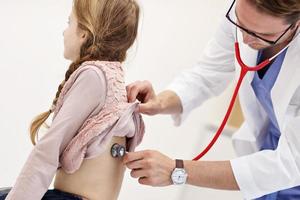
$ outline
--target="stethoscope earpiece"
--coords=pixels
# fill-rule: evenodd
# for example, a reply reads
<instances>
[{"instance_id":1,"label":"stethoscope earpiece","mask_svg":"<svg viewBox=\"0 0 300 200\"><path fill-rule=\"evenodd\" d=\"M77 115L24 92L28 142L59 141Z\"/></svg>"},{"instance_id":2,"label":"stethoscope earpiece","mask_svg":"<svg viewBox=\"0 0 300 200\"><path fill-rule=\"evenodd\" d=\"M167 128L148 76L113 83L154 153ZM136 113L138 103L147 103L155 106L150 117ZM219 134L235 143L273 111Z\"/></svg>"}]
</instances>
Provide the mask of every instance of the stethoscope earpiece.
<instances>
[{"instance_id":1,"label":"stethoscope earpiece","mask_svg":"<svg viewBox=\"0 0 300 200\"><path fill-rule=\"evenodd\" d=\"M126 151L125 147L119 144L116 143L112 145L111 149L111 153L112 157L116 158L118 157L122 157L124 156Z\"/></svg>"}]
</instances>

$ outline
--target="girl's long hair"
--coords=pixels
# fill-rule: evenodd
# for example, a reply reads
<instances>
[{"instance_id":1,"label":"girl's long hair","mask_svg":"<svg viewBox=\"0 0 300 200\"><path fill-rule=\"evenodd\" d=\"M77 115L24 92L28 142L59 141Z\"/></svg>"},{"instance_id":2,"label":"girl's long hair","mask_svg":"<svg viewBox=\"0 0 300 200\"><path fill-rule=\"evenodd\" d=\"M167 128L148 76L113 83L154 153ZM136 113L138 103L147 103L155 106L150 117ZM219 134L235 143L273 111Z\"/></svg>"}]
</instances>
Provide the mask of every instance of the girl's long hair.
<instances>
[{"instance_id":1,"label":"girl's long hair","mask_svg":"<svg viewBox=\"0 0 300 200\"><path fill-rule=\"evenodd\" d=\"M67 82L72 73L79 68L82 63L86 61L98 60L107 61L114 61L123 62L125 59L127 50L131 47L135 40L138 32L139 10L139 6L135 0L74 0L73 10L78 22L78 28L87 32L88 34L86 41L81 47L80 51L80 55L77 61L71 63L65 74L65 78L59 86L52 104L51 109L35 117L30 126L30 137L33 144L36 144L37 135L40 128L52 113L65 82Z\"/></svg>"}]
</instances>

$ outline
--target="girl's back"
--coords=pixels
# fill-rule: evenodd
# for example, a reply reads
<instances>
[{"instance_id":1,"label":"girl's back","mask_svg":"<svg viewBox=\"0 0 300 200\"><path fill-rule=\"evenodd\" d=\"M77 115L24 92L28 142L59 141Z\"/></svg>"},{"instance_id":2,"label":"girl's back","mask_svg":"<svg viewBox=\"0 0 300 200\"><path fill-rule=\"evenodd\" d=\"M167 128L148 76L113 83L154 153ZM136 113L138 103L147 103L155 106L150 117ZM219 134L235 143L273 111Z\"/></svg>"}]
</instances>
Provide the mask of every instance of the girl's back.
<instances>
[{"instance_id":1,"label":"girl's back","mask_svg":"<svg viewBox=\"0 0 300 200\"><path fill-rule=\"evenodd\" d=\"M121 144L125 145L126 142L124 137L113 137L113 138L109 145L107 146L106 151L96 158L84 160L79 170L72 174L68 174L62 169L58 170L56 176L54 186L57 189L70 193L78 195L84 199L95 200L116 200L118 196L121 186L125 169L121 159L112 157L110 151L110 147L115 143Z\"/></svg>"}]
</instances>

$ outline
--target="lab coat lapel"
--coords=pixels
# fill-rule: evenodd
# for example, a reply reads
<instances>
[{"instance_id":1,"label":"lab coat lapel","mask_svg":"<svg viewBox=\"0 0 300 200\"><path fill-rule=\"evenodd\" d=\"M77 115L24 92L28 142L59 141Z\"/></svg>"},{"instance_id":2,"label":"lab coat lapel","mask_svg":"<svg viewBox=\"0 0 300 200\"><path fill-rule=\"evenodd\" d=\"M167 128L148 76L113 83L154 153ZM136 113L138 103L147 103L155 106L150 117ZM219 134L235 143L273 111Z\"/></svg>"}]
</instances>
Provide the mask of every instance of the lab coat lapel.
<instances>
[{"instance_id":1,"label":"lab coat lapel","mask_svg":"<svg viewBox=\"0 0 300 200\"><path fill-rule=\"evenodd\" d=\"M283 118L290 100L291 100L292 96L297 88L300 84L300 64L299 47L300 41L299 37L292 43L287 52L281 68L280 72L274 85L271 92L271 96L275 113L280 128L282 131L282 124Z\"/></svg>"}]
</instances>

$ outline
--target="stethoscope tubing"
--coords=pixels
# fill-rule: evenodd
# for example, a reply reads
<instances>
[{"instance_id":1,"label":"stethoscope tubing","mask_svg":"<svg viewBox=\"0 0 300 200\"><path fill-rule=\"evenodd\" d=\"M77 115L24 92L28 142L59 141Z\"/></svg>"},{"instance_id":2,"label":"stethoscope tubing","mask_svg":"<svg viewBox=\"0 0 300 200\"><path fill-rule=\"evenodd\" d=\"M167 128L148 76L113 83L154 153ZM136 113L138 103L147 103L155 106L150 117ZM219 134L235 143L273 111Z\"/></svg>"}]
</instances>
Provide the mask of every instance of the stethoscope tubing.
<instances>
[{"instance_id":1,"label":"stethoscope tubing","mask_svg":"<svg viewBox=\"0 0 300 200\"><path fill-rule=\"evenodd\" d=\"M254 67L249 67L246 65L244 63L241 59L240 55L239 46L238 42L235 42L235 46L236 58L238 62L241 67L240 75L236 86L233 94L228 108L224 118L221 124L218 129L213 138L206 148L198 155L192 160L196 161L203 157L212 147L218 139L222 132L229 118L231 113L237 96L241 85L244 78L248 71L256 71L261 69L268 65L270 62L270 60L268 59L259 64L258 66Z\"/></svg>"},{"instance_id":2,"label":"stethoscope tubing","mask_svg":"<svg viewBox=\"0 0 300 200\"><path fill-rule=\"evenodd\" d=\"M237 40L237 29L236 31L235 52L235 57L241 68L240 75L236 86L226 113L221 124L210 142L202 152L195 157L194 156L193 161L196 161L203 157L212 147L218 139L222 132L229 118L231 113L237 96L241 85L244 78L249 71L257 71L267 66L274 59L290 46L291 42L295 39L289 42L289 44L280 51L277 54L270 58L265 60L258 65L253 67L251 67L247 65L242 61L240 53L239 44ZM299 31L297 31L294 38L295 38L299 35Z\"/></svg>"}]
</instances>

